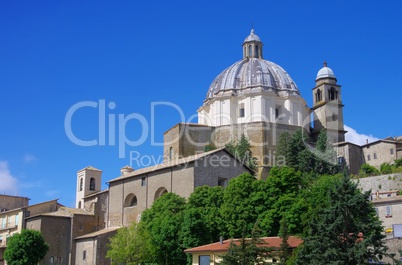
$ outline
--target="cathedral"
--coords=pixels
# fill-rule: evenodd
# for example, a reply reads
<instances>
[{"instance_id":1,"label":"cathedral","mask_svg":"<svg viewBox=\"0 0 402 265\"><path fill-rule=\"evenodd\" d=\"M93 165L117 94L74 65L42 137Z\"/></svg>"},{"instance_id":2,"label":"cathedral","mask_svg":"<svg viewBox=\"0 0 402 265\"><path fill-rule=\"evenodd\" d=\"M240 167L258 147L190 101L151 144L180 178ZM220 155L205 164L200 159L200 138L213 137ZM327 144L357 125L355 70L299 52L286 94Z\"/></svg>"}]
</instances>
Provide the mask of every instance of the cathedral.
<instances>
[{"instance_id":1,"label":"cathedral","mask_svg":"<svg viewBox=\"0 0 402 265\"><path fill-rule=\"evenodd\" d=\"M252 152L258 162L260 175L267 175L266 169L275 165L275 157L276 145L281 133L286 131L292 133L301 128L310 138L314 139L321 129L325 129L331 143L345 142L345 133L343 119L343 109L341 88L332 69L325 64L318 72L315 80L316 86L312 88L313 106L310 108L302 96L295 82L283 68L275 63L264 59L263 54L264 44L252 29L250 35L246 37L242 45L242 59L236 62L224 70L214 79L207 92L206 97L198 110L198 124L178 124L167 131L164 135L164 157L168 158L174 155L180 158L186 157L204 151L205 146L209 144L218 147L223 147L227 142L238 140L243 133L252 145Z\"/></svg>"},{"instance_id":2,"label":"cathedral","mask_svg":"<svg viewBox=\"0 0 402 265\"><path fill-rule=\"evenodd\" d=\"M308 135L310 139L315 139L320 130L325 129L329 140L335 147L339 159L345 161L351 173L357 173L363 162L379 167L383 162L392 163L396 159L402 157L402 137L388 138L369 143L362 146L346 142L343 117L342 90L333 71L325 62L315 78L315 85L312 89L313 106L309 107L291 76L280 66L273 62L264 59L264 44L252 29L250 34L244 39L241 52L242 58L222 71L212 82L201 105L198 109L198 123L178 123L164 133L164 163L136 170L128 165L120 169L120 174L114 178L108 178L108 188L101 191L102 171L90 166L78 171L76 178L76 208L65 207L54 201L34 206L41 209L35 214L33 210L27 211L23 206L20 218L25 220L25 228L40 230L49 244L49 251L41 264L110 264L110 260L105 258L109 239L119 228L140 220L142 211L152 206L154 201L167 192L173 192L187 199L198 186L226 186L230 180L245 172L255 173L224 148L227 143L237 140L244 134L249 141L253 155L258 161L258 177L266 177L270 167L275 165L276 146L281 133L301 130ZM214 146L213 150L206 152L206 146ZM19 220L13 212L15 224ZM3 254L0 250L0 261Z\"/></svg>"}]
</instances>

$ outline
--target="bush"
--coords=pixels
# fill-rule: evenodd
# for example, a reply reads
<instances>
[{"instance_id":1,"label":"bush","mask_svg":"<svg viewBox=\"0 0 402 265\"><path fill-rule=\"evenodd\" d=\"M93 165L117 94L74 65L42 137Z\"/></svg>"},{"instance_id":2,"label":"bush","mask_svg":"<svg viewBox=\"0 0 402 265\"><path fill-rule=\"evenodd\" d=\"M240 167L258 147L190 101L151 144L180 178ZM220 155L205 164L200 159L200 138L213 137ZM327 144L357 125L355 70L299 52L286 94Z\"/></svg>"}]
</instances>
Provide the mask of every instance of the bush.
<instances>
[{"instance_id":1,"label":"bush","mask_svg":"<svg viewBox=\"0 0 402 265\"><path fill-rule=\"evenodd\" d=\"M362 175L370 176L379 175L380 173L378 169L373 166L370 165L366 163L362 165L359 171L359 174L364 174Z\"/></svg>"},{"instance_id":2,"label":"bush","mask_svg":"<svg viewBox=\"0 0 402 265\"><path fill-rule=\"evenodd\" d=\"M402 158L398 159L397 158L394 162L394 164L395 168L402 167Z\"/></svg>"},{"instance_id":3,"label":"bush","mask_svg":"<svg viewBox=\"0 0 402 265\"><path fill-rule=\"evenodd\" d=\"M390 164L388 163L385 163L381 164L380 168L380 172L383 174L388 174L392 173L392 168Z\"/></svg>"}]
</instances>

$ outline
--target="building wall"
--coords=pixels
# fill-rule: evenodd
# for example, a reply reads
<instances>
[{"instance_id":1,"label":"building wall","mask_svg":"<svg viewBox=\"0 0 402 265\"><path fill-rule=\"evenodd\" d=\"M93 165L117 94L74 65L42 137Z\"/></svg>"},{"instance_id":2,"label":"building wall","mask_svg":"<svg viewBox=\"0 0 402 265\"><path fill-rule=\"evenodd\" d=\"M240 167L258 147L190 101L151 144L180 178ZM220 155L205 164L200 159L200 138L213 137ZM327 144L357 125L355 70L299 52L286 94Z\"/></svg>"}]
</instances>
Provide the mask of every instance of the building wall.
<instances>
[{"instance_id":1,"label":"building wall","mask_svg":"<svg viewBox=\"0 0 402 265\"><path fill-rule=\"evenodd\" d=\"M4 195L0 195L0 212L1 212L18 208L20 208L28 206L29 200L29 198L16 196Z\"/></svg>"},{"instance_id":2,"label":"building wall","mask_svg":"<svg viewBox=\"0 0 402 265\"><path fill-rule=\"evenodd\" d=\"M113 231L108 233L100 235L99 236L76 240L76 254L75 265L84 265L86 264L91 265L95 264L98 265L110 265L111 263L110 259L105 258L107 253L109 240L111 237L115 235L116 231ZM84 250L85 252L85 260L84 257Z\"/></svg>"},{"instance_id":3,"label":"building wall","mask_svg":"<svg viewBox=\"0 0 402 265\"><path fill-rule=\"evenodd\" d=\"M165 192L173 192L179 195L179 196L188 197L193 190L193 182L194 170L190 163L189 165L169 168L147 173L113 182L110 185L109 227L116 226L128 226L133 222L138 220L140 213L151 206L153 202ZM129 202L133 195L137 197L137 204L134 206L130 206L128 202Z\"/></svg>"},{"instance_id":4,"label":"building wall","mask_svg":"<svg viewBox=\"0 0 402 265\"><path fill-rule=\"evenodd\" d=\"M96 264L97 258L97 247L98 245L97 238L90 238L86 239L83 239L76 242L76 255L75 264L78 265L89 265L98 264L97 262Z\"/></svg>"},{"instance_id":5,"label":"building wall","mask_svg":"<svg viewBox=\"0 0 402 265\"><path fill-rule=\"evenodd\" d=\"M362 146L362 150L364 158L365 163L367 163L378 168L380 168L381 163L388 163L392 164L397 157L396 150L396 145L397 144L388 142L379 141L372 144L367 144L369 145Z\"/></svg>"},{"instance_id":6,"label":"building wall","mask_svg":"<svg viewBox=\"0 0 402 265\"><path fill-rule=\"evenodd\" d=\"M96 195L84 198L84 209L94 214L97 221L97 226L99 230L106 228L107 223L108 209L108 205L109 191L103 191L105 192L97 193Z\"/></svg>"},{"instance_id":7,"label":"building wall","mask_svg":"<svg viewBox=\"0 0 402 265\"><path fill-rule=\"evenodd\" d=\"M189 156L199 153L204 151L205 146L211 143L211 136L215 128L209 126L197 124L189 124L179 123L174 126L170 129L164 133L164 154L163 161L167 161Z\"/></svg>"},{"instance_id":8,"label":"building wall","mask_svg":"<svg viewBox=\"0 0 402 265\"><path fill-rule=\"evenodd\" d=\"M343 143L345 144L335 146L335 149L338 157L342 157L346 160L345 161L349 167L349 172L352 174L358 174L362 164L363 164L363 153L361 147L354 144L348 143Z\"/></svg>"},{"instance_id":9,"label":"building wall","mask_svg":"<svg viewBox=\"0 0 402 265\"><path fill-rule=\"evenodd\" d=\"M242 164L226 152L222 150L219 152L207 157L202 160L198 160L194 162L194 183L192 186L195 188L206 185L209 186L216 186L221 185L226 186L229 180L234 178L245 172L249 172ZM182 197L188 198L193 191L193 189L188 189L188 194ZM177 188L181 188L180 186Z\"/></svg>"},{"instance_id":10,"label":"building wall","mask_svg":"<svg viewBox=\"0 0 402 265\"><path fill-rule=\"evenodd\" d=\"M49 246L49 250L45 257L40 263L42 265L65 264L69 264L71 241L71 227L71 219L68 217L48 217L38 216L38 217L27 219L27 228L37 230L41 232L45 240Z\"/></svg>"}]
</instances>

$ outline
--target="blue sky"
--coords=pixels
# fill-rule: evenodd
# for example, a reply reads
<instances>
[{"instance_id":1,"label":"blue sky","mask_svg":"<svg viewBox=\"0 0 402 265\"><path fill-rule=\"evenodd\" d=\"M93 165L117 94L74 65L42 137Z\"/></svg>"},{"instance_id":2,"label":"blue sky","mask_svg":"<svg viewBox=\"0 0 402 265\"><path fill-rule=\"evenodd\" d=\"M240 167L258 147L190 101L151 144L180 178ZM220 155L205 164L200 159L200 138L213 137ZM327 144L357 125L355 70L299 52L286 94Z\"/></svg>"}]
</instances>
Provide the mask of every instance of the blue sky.
<instances>
[{"instance_id":1,"label":"blue sky","mask_svg":"<svg viewBox=\"0 0 402 265\"><path fill-rule=\"evenodd\" d=\"M180 106L186 119L191 117L202 103L211 82L221 71L242 57L241 43L253 27L264 43L264 58L282 66L292 77L310 106L316 73L326 59L342 86L345 124L357 131L355 137L366 138L363 134L379 138L402 134L400 101L402 97L402 32L401 1L393 0L384 2L372 1L197 1L39 1L0 1L0 192L30 197L33 203L59 198L61 203L71 207L75 203L76 171L89 165L103 170L103 188L107 187L105 182L118 176L120 168L130 163L129 152L137 152L143 157L153 156L157 162L163 147L151 144L151 130L145 135L146 141L138 147L127 146L124 158L119 158L119 145L112 145L106 132L105 144L85 147L76 145L67 137L64 124L66 115L72 106L85 102L99 105L78 109L73 116L71 124L74 135L83 140L99 140L99 106L105 101L106 129L113 116L118 121L119 115L141 117L150 125L152 102L170 102ZM157 105L155 109L154 141L163 141L163 132L181 120L180 114L173 107ZM143 132L140 118L126 123L126 136L132 140L138 140ZM116 139L120 130L115 126Z\"/></svg>"}]
</instances>

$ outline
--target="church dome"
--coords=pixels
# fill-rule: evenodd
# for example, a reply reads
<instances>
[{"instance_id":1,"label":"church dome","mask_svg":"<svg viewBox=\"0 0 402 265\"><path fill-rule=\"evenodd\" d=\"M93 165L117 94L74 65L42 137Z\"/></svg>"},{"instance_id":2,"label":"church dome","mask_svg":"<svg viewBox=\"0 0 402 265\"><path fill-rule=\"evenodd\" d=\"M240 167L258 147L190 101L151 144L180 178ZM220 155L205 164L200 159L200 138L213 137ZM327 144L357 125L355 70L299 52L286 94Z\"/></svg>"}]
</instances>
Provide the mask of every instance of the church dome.
<instances>
[{"instance_id":1,"label":"church dome","mask_svg":"<svg viewBox=\"0 0 402 265\"><path fill-rule=\"evenodd\" d=\"M221 94L225 94L225 92L229 92L233 95L240 95L250 92L263 91L263 90L275 92L278 96L295 95L301 96L295 83L286 71L278 65L270 61L263 59L262 52L263 44L258 36L255 34L253 29L252 29L249 36L243 41L243 59L235 63L226 69L215 78L209 88L206 99L212 98L216 95Z\"/></svg>"},{"instance_id":2,"label":"church dome","mask_svg":"<svg viewBox=\"0 0 402 265\"><path fill-rule=\"evenodd\" d=\"M220 92L224 92L228 90L233 90L233 92L240 94L259 87L263 90L278 92L286 92L289 94L300 95L299 91L295 83L286 71L278 65L272 62L263 59L255 58L250 59L246 58L235 63L226 69L216 77L210 86L207 95L207 100Z\"/></svg>"},{"instance_id":3,"label":"church dome","mask_svg":"<svg viewBox=\"0 0 402 265\"><path fill-rule=\"evenodd\" d=\"M327 63L325 62L324 61L324 66L318 71L316 79L317 80L324 78L331 78L336 79L336 75L335 77L333 70L331 68L327 67Z\"/></svg>"},{"instance_id":4,"label":"church dome","mask_svg":"<svg viewBox=\"0 0 402 265\"><path fill-rule=\"evenodd\" d=\"M254 29L252 29L249 36L243 41L246 42L250 42L254 41L261 42L260 38L254 33Z\"/></svg>"}]
</instances>

